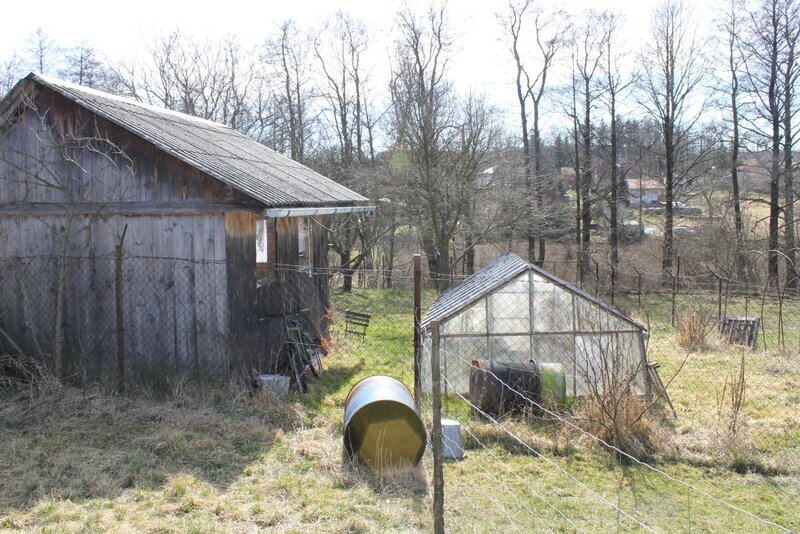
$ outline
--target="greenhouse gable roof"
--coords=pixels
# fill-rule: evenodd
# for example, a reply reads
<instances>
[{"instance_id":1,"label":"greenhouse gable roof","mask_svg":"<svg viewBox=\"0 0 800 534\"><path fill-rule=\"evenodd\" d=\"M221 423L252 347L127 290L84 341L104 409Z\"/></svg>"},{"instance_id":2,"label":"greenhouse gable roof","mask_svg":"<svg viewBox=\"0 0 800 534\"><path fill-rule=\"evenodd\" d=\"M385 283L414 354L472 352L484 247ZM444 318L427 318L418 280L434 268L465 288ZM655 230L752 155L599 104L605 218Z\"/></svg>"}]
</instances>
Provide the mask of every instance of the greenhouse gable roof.
<instances>
[{"instance_id":1,"label":"greenhouse gable roof","mask_svg":"<svg viewBox=\"0 0 800 534\"><path fill-rule=\"evenodd\" d=\"M559 278L528 261L513 253L508 253L442 293L428 311L421 323L422 328L427 328L433 321L444 321L476 301L500 288L520 275L529 270L557 285L569 292L577 295L593 303L609 313L641 330L646 330L643 326L636 322L621 311L577 287Z\"/></svg>"}]
</instances>

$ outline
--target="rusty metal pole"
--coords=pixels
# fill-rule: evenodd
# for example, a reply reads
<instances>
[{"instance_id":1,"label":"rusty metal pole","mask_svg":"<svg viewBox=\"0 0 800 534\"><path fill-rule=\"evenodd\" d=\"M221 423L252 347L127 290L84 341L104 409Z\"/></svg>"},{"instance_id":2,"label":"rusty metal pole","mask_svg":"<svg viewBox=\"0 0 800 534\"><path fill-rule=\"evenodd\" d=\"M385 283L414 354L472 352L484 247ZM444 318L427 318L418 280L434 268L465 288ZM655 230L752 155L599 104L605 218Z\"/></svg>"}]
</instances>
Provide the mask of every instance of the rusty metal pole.
<instances>
[{"instance_id":1,"label":"rusty metal pole","mask_svg":"<svg viewBox=\"0 0 800 534\"><path fill-rule=\"evenodd\" d=\"M635 267L633 267L634 270L637 274L637 283L638 287L637 296L637 308L641 308L642 283L642 275L640 271Z\"/></svg>"},{"instance_id":2,"label":"rusty metal pole","mask_svg":"<svg viewBox=\"0 0 800 534\"><path fill-rule=\"evenodd\" d=\"M611 301L612 307L615 303L615 291L616 273L616 269L612 264L610 268L611 280Z\"/></svg>"},{"instance_id":3,"label":"rusty metal pole","mask_svg":"<svg viewBox=\"0 0 800 534\"><path fill-rule=\"evenodd\" d=\"M126 223L119 243L115 248L115 307L116 329L117 359L117 389L119 394L124 393L125 387L125 345L124 322L124 297L123 264L123 245L128 226Z\"/></svg>"},{"instance_id":4,"label":"rusty metal pole","mask_svg":"<svg viewBox=\"0 0 800 534\"><path fill-rule=\"evenodd\" d=\"M442 400L441 395L440 354L439 331L439 322L433 322L430 327L431 337L431 370L433 405L432 445L433 457L433 483L434 489L433 496L434 534L444 534L444 487L443 464L443 449L441 419Z\"/></svg>"},{"instance_id":5,"label":"rusty metal pole","mask_svg":"<svg viewBox=\"0 0 800 534\"><path fill-rule=\"evenodd\" d=\"M414 394L417 405L421 403L421 367L421 329L420 325L421 319L421 255L416 253L413 257L413 285L414 327L413 337L414 357Z\"/></svg>"},{"instance_id":6,"label":"rusty metal pole","mask_svg":"<svg viewBox=\"0 0 800 534\"><path fill-rule=\"evenodd\" d=\"M676 311L676 301L677 283L677 279L670 270L668 272L672 280L672 293L671 316L671 326L675 327Z\"/></svg>"}]
</instances>

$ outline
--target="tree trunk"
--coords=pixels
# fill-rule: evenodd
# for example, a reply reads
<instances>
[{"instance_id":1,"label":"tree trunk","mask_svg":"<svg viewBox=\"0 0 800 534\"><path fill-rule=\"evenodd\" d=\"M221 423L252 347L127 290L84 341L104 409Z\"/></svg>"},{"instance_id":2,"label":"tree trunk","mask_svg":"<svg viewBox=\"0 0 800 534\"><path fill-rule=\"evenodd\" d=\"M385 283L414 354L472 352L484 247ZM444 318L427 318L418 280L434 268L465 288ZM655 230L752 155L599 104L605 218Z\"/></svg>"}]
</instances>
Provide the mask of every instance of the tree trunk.
<instances>
[{"instance_id":1,"label":"tree trunk","mask_svg":"<svg viewBox=\"0 0 800 534\"><path fill-rule=\"evenodd\" d=\"M792 38L793 34L786 28L788 44L786 68L784 76L784 96L783 100L784 116L784 143L783 147L784 157L783 173L784 179L784 234L786 261L785 287L793 289L798 287L796 239L795 235L794 206L795 198L793 182L793 137L792 126L794 77L797 73L795 71L795 40ZM797 21L787 19L785 24L796 24Z\"/></svg>"},{"instance_id":2,"label":"tree trunk","mask_svg":"<svg viewBox=\"0 0 800 534\"><path fill-rule=\"evenodd\" d=\"M736 274L741 281L747 279L744 240L744 229L740 197L738 174L739 158L739 140L738 117L738 109L735 93L732 93L733 135L731 157L731 173L734 217L736 246L735 265Z\"/></svg>"},{"instance_id":3,"label":"tree trunk","mask_svg":"<svg viewBox=\"0 0 800 534\"><path fill-rule=\"evenodd\" d=\"M735 236L736 249L734 263L734 269L739 280L747 280L744 240L744 229L740 198L738 174L739 158L739 131L738 94L739 86L735 56L735 43L737 38L736 34L734 5L732 6L733 25L730 29L729 42L729 67L731 74L731 90L732 134L731 161L731 174L733 201Z\"/></svg>"},{"instance_id":4,"label":"tree trunk","mask_svg":"<svg viewBox=\"0 0 800 534\"><path fill-rule=\"evenodd\" d=\"M779 216L780 208L779 204L780 174L780 166L781 162L780 153L780 124L779 120L774 120L773 123L771 159L770 180L770 209L769 218L768 257L768 284L774 287L778 287L779 267Z\"/></svg>"},{"instance_id":5,"label":"tree trunk","mask_svg":"<svg viewBox=\"0 0 800 534\"><path fill-rule=\"evenodd\" d=\"M662 272L663 284L666 286L671 284L674 252L674 238L673 233L674 211L674 172L675 160L674 131L674 124L668 120L664 122L665 163L666 169L664 225L664 237L662 251Z\"/></svg>"},{"instance_id":6,"label":"tree trunk","mask_svg":"<svg viewBox=\"0 0 800 534\"><path fill-rule=\"evenodd\" d=\"M351 253L349 249L345 249L339 253L340 259L340 269L343 274L342 292L352 292L352 284L354 271L351 262Z\"/></svg>"},{"instance_id":7,"label":"tree trunk","mask_svg":"<svg viewBox=\"0 0 800 534\"><path fill-rule=\"evenodd\" d=\"M591 218L592 200L591 196L592 176L591 129L591 119L590 112L591 108L589 80L585 80L584 124L582 133L583 149L583 172L581 176L581 242L580 251L582 268L587 270L584 274L588 273L591 259Z\"/></svg>"},{"instance_id":8,"label":"tree trunk","mask_svg":"<svg viewBox=\"0 0 800 534\"><path fill-rule=\"evenodd\" d=\"M465 274L470 275L474 273L475 263L475 241L474 237L471 233L466 236L465 241L466 250L465 253Z\"/></svg>"},{"instance_id":9,"label":"tree trunk","mask_svg":"<svg viewBox=\"0 0 800 534\"><path fill-rule=\"evenodd\" d=\"M534 109L533 133L534 155L534 186L536 209L540 217L544 209L544 202L541 183L542 175L541 139L539 125L539 109L538 102L534 102ZM544 237L541 236L541 229L540 227L538 239L538 252L535 261L536 265L541 267L545 261L546 251L546 243Z\"/></svg>"}]
</instances>

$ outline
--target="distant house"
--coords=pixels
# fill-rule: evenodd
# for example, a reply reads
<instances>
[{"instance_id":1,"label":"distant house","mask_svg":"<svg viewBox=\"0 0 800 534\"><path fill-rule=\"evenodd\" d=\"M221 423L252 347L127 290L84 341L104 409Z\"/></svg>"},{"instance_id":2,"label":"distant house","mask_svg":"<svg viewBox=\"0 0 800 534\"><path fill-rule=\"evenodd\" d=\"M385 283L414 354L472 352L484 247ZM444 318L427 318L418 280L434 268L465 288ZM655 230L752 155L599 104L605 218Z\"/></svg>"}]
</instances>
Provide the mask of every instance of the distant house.
<instances>
[{"instance_id":1,"label":"distant house","mask_svg":"<svg viewBox=\"0 0 800 534\"><path fill-rule=\"evenodd\" d=\"M282 344L283 314L307 307L310 330L323 333L328 297L327 278L308 274L327 268L327 219L333 214L371 210L368 199L223 125L96 91L33 73L19 82L0 104L0 323L29 354L39 357L46 366L54 365L56 309L61 301L63 337L62 377L93 381L116 371L119 333L123 333L126 380L162 384L178 376L190 375L222 380L272 369ZM122 275L115 274L115 249L122 242ZM123 293L114 288L119 277Z\"/></svg>"},{"instance_id":2,"label":"distant house","mask_svg":"<svg viewBox=\"0 0 800 534\"><path fill-rule=\"evenodd\" d=\"M576 188L576 173L574 168L570 167L561 167L559 170L561 182L568 188Z\"/></svg>"},{"instance_id":3,"label":"distant house","mask_svg":"<svg viewBox=\"0 0 800 534\"><path fill-rule=\"evenodd\" d=\"M660 198L664 191L664 186L660 181L652 179L627 179L628 187L628 197L627 202L629 207L635 208L644 207L653 207L658 205Z\"/></svg>"}]
</instances>

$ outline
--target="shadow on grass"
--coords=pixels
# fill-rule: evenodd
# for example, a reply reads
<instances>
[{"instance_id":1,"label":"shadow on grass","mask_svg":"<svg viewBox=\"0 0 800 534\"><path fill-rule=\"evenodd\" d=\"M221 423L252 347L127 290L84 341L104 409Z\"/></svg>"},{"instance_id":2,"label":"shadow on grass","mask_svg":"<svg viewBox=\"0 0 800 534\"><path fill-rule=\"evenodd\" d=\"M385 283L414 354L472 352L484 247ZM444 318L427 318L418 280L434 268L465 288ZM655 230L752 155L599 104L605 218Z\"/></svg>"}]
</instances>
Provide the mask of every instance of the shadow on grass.
<instances>
[{"instance_id":1,"label":"shadow on grass","mask_svg":"<svg viewBox=\"0 0 800 534\"><path fill-rule=\"evenodd\" d=\"M288 406L258 397L226 398L222 394L217 399L160 401L135 397L112 397L98 393L88 393L65 388L34 398L5 399L0 406L0 462L0 502L12 507L30 506L42 499L71 499L114 498L129 489L158 489L178 475L189 474L223 491L238 478L246 467L266 454L274 446L277 430L293 427L299 415Z\"/></svg>"},{"instance_id":2,"label":"shadow on grass","mask_svg":"<svg viewBox=\"0 0 800 534\"><path fill-rule=\"evenodd\" d=\"M421 464L384 475L377 474L357 458L350 458L342 451L342 470L351 487L357 485L363 485L368 487L377 494L394 497L407 497L416 500L424 500L428 492L427 475L425 469Z\"/></svg>"}]
</instances>

